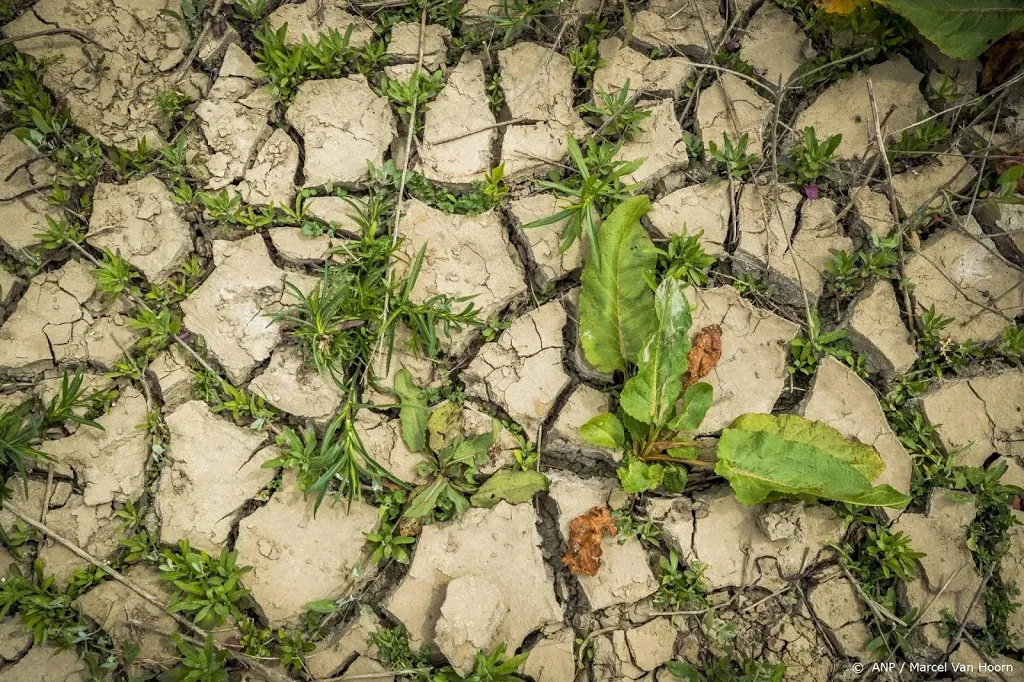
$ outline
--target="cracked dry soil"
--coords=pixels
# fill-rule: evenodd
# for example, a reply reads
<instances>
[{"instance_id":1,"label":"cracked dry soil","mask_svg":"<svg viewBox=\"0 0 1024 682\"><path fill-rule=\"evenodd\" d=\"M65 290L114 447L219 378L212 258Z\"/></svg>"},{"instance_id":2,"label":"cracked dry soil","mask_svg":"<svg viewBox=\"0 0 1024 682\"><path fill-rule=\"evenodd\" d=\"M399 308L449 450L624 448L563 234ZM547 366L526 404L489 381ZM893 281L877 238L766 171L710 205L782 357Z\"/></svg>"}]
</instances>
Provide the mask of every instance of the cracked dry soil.
<instances>
[{"instance_id":1,"label":"cracked dry soil","mask_svg":"<svg viewBox=\"0 0 1024 682\"><path fill-rule=\"evenodd\" d=\"M470 0L453 28L432 12L420 39L419 10L385 22L381 10L342 0L268 3L267 26L287 29L286 45L349 29L352 48L386 42L380 62L362 73L308 74L290 99L281 99L263 69L254 25L230 1L197 46L175 0L40 0L17 3L2 31L18 53L40 59L38 78L68 112L70 125L114 153L184 144L190 190L238 197L245 207L293 207L300 192L307 212L298 224L225 225L208 205L180 200L180 183L157 171L79 187L83 246L41 253L39 233L64 210L39 189L61 174L54 157L28 149L9 123L16 100L5 92L0 145L0 226L0 409L57 395L62 372L83 367L86 386L108 397L90 408L102 430L74 422L48 431L40 449L49 457L16 483L12 504L165 602L172 592L155 561L124 561L125 508L146 510L141 526L163 548L185 541L213 555L232 549L250 592L245 615L274 630L303 628L310 602L334 601L336 608L296 668L268 655L261 670L232 662L232 680L388 679L393 661L373 633L397 625L438 664L469 676L478 650L530 653L517 674L532 682L672 682L666 663L683 660L704 671L720 657L785 667L785 680L858 680L854 666L877 660L871 641L890 626L841 562L835 546L864 539L841 507L788 501L747 507L714 475L694 475L684 495L625 496L614 473L622 454L584 442L578 427L609 408L622 379L590 367L579 345L578 299L586 236L560 250L561 223L524 227L565 207L567 200L532 182L569 164L566 134L582 139L600 133L577 110L626 85L647 115L616 158L646 160L626 180L653 200L644 225L660 246L688 234L716 261L708 278L687 288L696 330L721 325L723 356L709 378L715 399L698 435L707 451L734 417L749 412L799 412L876 448L887 466L880 481L918 497L912 507L870 521L905 533L921 556L915 574L899 582L890 609L918 612L899 660L1009 666L1002 679L1024 681L1024 611L990 614L970 525L987 513L977 496L939 486L921 495L914 486L919 454L893 419L888 392L922 365L921 315L931 307L949 318L940 347L971 341L991 349L1024 312L1022 207L982 210L972 198L991 171L978 149L1014 154L1024 127L1024 89L1007 89L998 120L956 124L941 153L897 167L890 188L878 166L860 165L873 154L872 105L885 114L890 143L924 114L950 105L931 96L935 79L956 81L959 96L976 96L980 63L950 60L921 38L818 87L794 87L780 106L775 87L823 52L793 12L771 0L630 2L635 24L590 0L556 3L534 30L464 49L471 28L502 8ZM481 508L418 529L409 564L372 564L364 535L382 531L374 496L315 504L298 490L294 471L263 466L284 453L269 425L235 419L195 380L197 350L222 378L262 402L278 425L325 427L351 396L315 369L273 315L313 291L324 263L341 261L360 230L347 200L366 202L375 169L392 162L420 175L435 192L400 195L398 277L423 249L422 267L409 299L419 305L441 294L471 300L486 326L442 336L438 358L421 357L400 325L392 351L376 349L355 428L369 455L397 480L422 485L421 456L407 448L390 389L399 370L462 407L453 411L468 438L505 423L477 477L482 481L532 448L551 486L528 502ZM1024 485L1024 368L992 353L929 381L911 405L952 464L984 468L1007 464L1003 483ZM71 607L118 648L138 646L138 657L110 672L109 679L153 679L174 665L176 620L119 582L99 582L71 594ZM87 257L117 252L139 275L140 292L182 281L182 267L198 263L195 286L170 306L182 322L177 338L134 377L114 368L146 353L136 298L101 292ZM0 618L0 682L73 682L94 679L78 651L32 641L15 610ZM897 272L871 278L851 296L837 294L828 265L834 252L863 250L918 211L954 208L927 224ZM624 533L602 539L602 566L595 576L573 576L561 563L572 519L599 505L655 523L661 535L652 543ZM0 575L41 560L61 591L89 563L52 538L29 534L11 512L0 507ZM812 125L820 140L841 133L831 180L809 189L772 174L771 159ZM409 153L407 117L380 88L383 76L405 80L420 61L443 78ZM790 343L806 329L811 311L827 330L844 329L860 368L826 356L807 374L791 372ZM701 574L709 606L684 612L664 606L661 564L671 553ZM491 209L453 213L443 196L470 193L500 163L510 195ZM744 177L724 178L709 151L724 133L765 162ZM1007 530L998 580L1024 588L1024 532ZM609 23L592 43L601 63L583 77L570 58L602 11ZM707 40L729 46L748 71L708 69ZM218 645L241 651L245 636L236 617L215 632ZM169 121L158 101L170 89L187 101L187 119ZM1003 650L979 650L976 638L995 622L1009 633ZM945 618L966 624L967 636L951 637Z\"/></svg>"}]
</instances>

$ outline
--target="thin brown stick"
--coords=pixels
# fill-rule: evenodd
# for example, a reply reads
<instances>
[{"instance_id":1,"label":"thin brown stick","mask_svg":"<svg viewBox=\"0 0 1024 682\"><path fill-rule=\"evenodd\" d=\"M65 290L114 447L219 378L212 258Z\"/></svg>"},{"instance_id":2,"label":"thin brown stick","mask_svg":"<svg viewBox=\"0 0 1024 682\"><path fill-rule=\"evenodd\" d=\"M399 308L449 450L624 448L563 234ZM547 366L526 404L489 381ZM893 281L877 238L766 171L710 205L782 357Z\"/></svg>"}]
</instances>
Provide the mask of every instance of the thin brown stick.
<instances>
[{"instance_id":1,"label":"thin brown stick","mask_svg":"<svg viewBox=\"0 0 1024 682\"><path fill-rule=\"evenodd\" d=\"M512 120L498 122L494 124L486 126L467 132L429 143L436 146L452 142L483 132L494 129L525 122L530 119L522 118L510 119Z\"/></svg>"},{"instance_id":2,"label":"thin brown stick","mask_svg":"<svg viewBox=\"0 0 1024 682\"><path fill-rule=\"evenodd\" d=\"M350 680L361 680L386 679L393 678L404 675L410 675L422 672L429 672L430 668L411 668L401 670L358 674L354 675L348 674L330 678L318 679L317 682L347 682Z\"/></svg>"},{"instance_id":3,"label":"thin brown stick","mask_svg":"<svg viewBox=\"0 0 1024 682\"><path fill-rule=\"evenodd\" d=\"M942 661L945 662L958 645L962 638L966 628L970 613L977 603L987 584L993 575L998 563L993 561L990 565L982 581L977 588L967 609L963 620L959 625L958 629L955 635L951 640L944 654Z\"/></svg>"},{"instance_id":4,"label":"thin brown stick","mask_svg":"<svg viewBox=\"0 0 1024 682\"><path fill-rule=\"evenodd\" d=\"M47 190L53 189L54 185L50 184L46 185L34 186L8 197L0 197L0 203L4 203L18 200L30 195L40 193Z\"/></svg>"},{"instance_id":5,"label":"thin brown stick","mask_svg":"<svg viewBox=\"0 0 1024 682\"><path fill-rule=\"evenodd\" d=\"M39 519L40 523L45 524L49 503L53 485L54 468L52 463L48 464L47 481L41 506Z\"/></svg>"},{"instance_id":6,"label":"thin brown stick","mask_svg":"<svg viewBox=\"0 0 1024 682\"><path fill-rule=\"evenodd\" d=\"M105 50L103 46L93 38L81 31L69 28L54 28L10 37L0 40L0 45L10 44L41 37L63 34L67 34L92 44L101 50Z\"/></svg>"},{"instance_id":7,"label":"thin brown stick","mask_svg":"<svg viewBox=\"0 0 1024 682\"><path fill-rule=\"evenodd\" d=\"M414 97L410 113L405 145L405 155L398 190L396 203L394 225L392 233L392 248L396 247L399 239L403 205L403 200L412 154L412 143L415 137L416 119L419 102L419 97ZM385 323L390 311L390 294L395 268L393 262L387 268L384 299L382 310L380 330L375 341L373 354L377 355L381 351L387 331ZM418 55L416 65L416 71L422 69L424 57L424 37L427 20L427 7L424 3L421 14L418 38ZM363 374L364 383L368 376L373 362L366 364Z\"/></svg>"},{"instance_id":8,"label":"thin brown stick","mask_svg":"<svg viewBox=\"0 0 1024 682\"><path fill-rule=\"evenodd\" d=\"M882 132L880 118L872 79L868 78L867 84L877 151L884 169L886 178L885 189L888 197L893 218L897 223L900 238L898 244L900 281L904 280L906 267L904 243L906 236L905 224L898 221L899 212L893 184L893 176L891 166L886 152L884 136ZM914 304L906 287L900 287L905 308L912 327L921 332Z\"/></svg>"},{"instance_id":9,"label":"thin brown stick","mask_svg":"<svg viewBox=\"0 0 1024 682\"><path fill-rule=\"evenodd\" d=\"M147 601L166 611L166 603L152 594L107 564L94 557L76 544L66 539L42 523L32 518L13 505L7 504L5 509L24 522L48 536L80 558L103 571L116 581L122 584ZM291 678L271 669L243 654L232 650L214 642L215 647L226 652L241 663L258 670L269 678L281 682L297 682ZM187 619L176 613L167 613L177 623L202 639L206 639L207 633Z\"/></svg>"},{"instance_id":10,"label":"thin brown stick","mask_svg":"<svg viewBox=\"0 0 1024 682\"><path fill-rule=\"evenodd\" d=\"M839 565L845 576L859 596L868 606L879 622L879 626L882 620L888 620L902 627L908 627L907 623L880 604L874 601L863 589L860 584L845 565L840 560Z\"/></svg>"},{"instance_id":11,"label":"thin brown stick","mask_svg":"<svg viewBox=\"0 0 1024 682\"><path fill-rule=\"evenodd\" d=\"M181 81L199 52L215 18L217 17L225 0L216 0L214 5L200 32L196 37L192 47L188 55L183 61L171 82L175 84Z\"/></svg>"}]
</instances>

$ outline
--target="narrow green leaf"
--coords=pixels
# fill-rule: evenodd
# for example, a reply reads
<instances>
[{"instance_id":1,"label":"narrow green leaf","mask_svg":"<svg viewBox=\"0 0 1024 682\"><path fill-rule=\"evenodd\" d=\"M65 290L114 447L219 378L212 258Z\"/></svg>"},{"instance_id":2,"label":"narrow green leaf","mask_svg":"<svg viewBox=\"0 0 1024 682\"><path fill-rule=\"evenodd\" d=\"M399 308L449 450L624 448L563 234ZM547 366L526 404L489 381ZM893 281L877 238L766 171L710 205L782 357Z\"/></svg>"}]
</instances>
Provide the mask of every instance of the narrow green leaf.
<instances>
[{"instance_id":1,"label":"narrow green leaf","mask_svg":"<svg viewBox=\"0 0 1024 682\"><path fill-rule=\"evenodd\" d=\"M602 372L625 371L626 362L635 362L643 344L657 326L653 293L647 285L648 276L653 274L657 256L653 245L639 221L650 208L650 200L641 194L621 203L604 222L598 234L598 249L601 253L600 267L595 258L588 258L582 274L582 289L580 297L580 338L587 360Z\"/></svg>"},{"instance_id":2,"label":"narrow green leaf","mask_svg":"<svg viewBox=\"0 0 1024 682\"><path fill-rule=\"evenodd\" d=\"M306 609L318 613L330 614L334 613L338 610L338 606L334 600L327 599L310 602L306 604Z\"/></svg>"},{"instance_id":3,"label":"narrow green leaf","mask_svg":"<svg viewBox=\"0 0 1024 682\"><path fill-rule=\"evenodd\" d=\"M681 393L681 379L687 368L687 356L690 350L689 331L692 324L689 305L677 280L670 278L662 281L655 294L655 313L658 320L658 326L645 343L637 359L638 373L627 381L621 394L620 403L625 411L639 421L660 426L667 422Z\"/></svg>"},{"instance_id":4,"label":"narrow green leaf","mask_svg":"<svg viewBox=\"0 0 1024 682\"><path fill-rule=\"evenodd\" d=\"M434 481L419 490L410 501L403 516L410 518L422 518L427 516L433 511L437 504L438 499L448 486L447 480L439 475Z\"/></svg>"},{"instance_id":5,"label":"narrow green leaf","mask_svg":"<svg viewBox=\"0 0 1024 682\"><path fill-rule=\"evenodd\" d=\"M424 452L426 448L427 424L429 416L425 397L421 389L416 385L410 372L403 368L396 374L394 386L395 393L401 398L400 419L403 440L410 450L415 453Z\"/></svg>"},{"instance_id":6,"label":"narrow green leaf","mask_svg":"<svg viewBox=\"0 0 1024 682\"><path fill-rule=\"evenodd\" d=\"M613 413L602 413L590 419L580 427L580 434L583 439L596 446L614 449L621 449L625 443L625 437L623 427L618 418Z\"/></svg>"},{"instance_id":7,"label":"narrow green leaf","mask_svg":"<svg viewBox=\"0 0 1024 682\"><path fill-rule=\"evenodd\" d=\"M488 508L495 506L498 502L503 500L511 504L517 504L530 501L537 492L548 490L548 478L543 474L535 470L521 471L502 470L496 473L483 483L478 490L470 499L472 506Z\"/></svg>"}]
</instances>

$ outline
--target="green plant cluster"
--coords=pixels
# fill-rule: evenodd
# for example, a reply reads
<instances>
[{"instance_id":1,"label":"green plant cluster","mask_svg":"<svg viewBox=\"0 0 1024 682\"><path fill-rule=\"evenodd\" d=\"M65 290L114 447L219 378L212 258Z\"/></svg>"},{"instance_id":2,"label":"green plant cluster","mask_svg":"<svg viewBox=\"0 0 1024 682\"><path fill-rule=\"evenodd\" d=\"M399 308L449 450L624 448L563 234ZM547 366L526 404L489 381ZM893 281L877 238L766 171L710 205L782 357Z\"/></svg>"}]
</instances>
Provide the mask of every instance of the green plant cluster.
<instances>
[{"instance_id":1,"label":"green plant cluster","mask_svg":"<svg viewBox=\"0 0 1024 682\"><path fill-rule=\"evenodd\" d=\"M898 279L899 251L900 234L893 234L881 239L876 233L870 236L871 244L869 248L851 253L839 250L832 250L832 257L825 265L825 269L829 276L829 284L837 293L848 298L853 296L872 280L877 278L891 280Z\"/></svg>"},{"instance_id":2,"label":"green plant cluster","mask_svg":"<svg viewBox=\"0 0 1024 682\"><path fill-rule=\"evenodd\" d=\"M871 486L885 466L875 449L847 439L831 427L790 414L775 415L747 414L737 417L721 434L713 460L703 457L693 438L712 403L712 385L698 380L712 368L701 368L704 360L690 358L691 309L677 280L666 277L653 292L648 283L653 276L658 256L639 219L651 206L645 195L623 201L605 221L598 236L597 251L603 253L603 265L597 266L597 252L590 253L583 270L579 309L581 346L588 361L601 372L621 372L625 377L615 410L596 416L581 427L579 435L592 444L624 453L616 474L625 492L634 494L654 490L681 494L687 484L687 467L711 469L729 481L738 500L749 505L790 497L829 499L871 506L905 507L910 499L886 485Z\"/></svg>"},{"instance_id":3,"label":"green plant cluster","mask_svg":"<svg viewBox=\"0 0 1024 682\"><path fill-rule=\"evenodd\" d=\"M602 217L608 214L616 204L627 199L640 186L636 184L627 184L625 179L642 165L644 158L627 161L619 159L621 144L616 145L606 142L598 142L592 137L587 138L584 152L574 138L568 136L567 141L570 157L575 167L567 177L561 177L553 172L547 179L536 182L539 186L552 191L562 200L564 207L551 216L534 221L522 226L526 229L562 223L560 252L565 252L586 232L591 254L599 261L597 253L597 231Z\"/></svg>"},{"instance_id":4,"label":"green plant cluster","mask_svg":"<svg viewBox=\"0 0 1024 682\"><path fill-rule=\"evenodd\" d=\"M379 659L393 670L416 671L406 675L415 682L525 682L515 672L527 660L528 651L506 658L506 648L504 644L499 644L491 651L478 651L475 655L472 669L464 678L448 665L437 669L430 664L429 651L424 646L414 652L410 647L407 634L401 626L390 628L382 628L372 633L371 640L377 648Z\"/></svg>"},{"instance_id":5,"label":"green plant cluster","mask_svg":"<svg viewBox=\"0 0 1024 682\"><path fill-rule=\"evenodd\" d=\"M857 354L853 349L845 329L839 329L823 332L820 327L820 319L817 311L812 311L808 330L790 341L790 360L786 367L790 375L801 374L809 376L814 374L821 359L825 356L831 356L843 362L863 378L867 376L866 357L863 353Z\"/></svg>"}]
</instances>

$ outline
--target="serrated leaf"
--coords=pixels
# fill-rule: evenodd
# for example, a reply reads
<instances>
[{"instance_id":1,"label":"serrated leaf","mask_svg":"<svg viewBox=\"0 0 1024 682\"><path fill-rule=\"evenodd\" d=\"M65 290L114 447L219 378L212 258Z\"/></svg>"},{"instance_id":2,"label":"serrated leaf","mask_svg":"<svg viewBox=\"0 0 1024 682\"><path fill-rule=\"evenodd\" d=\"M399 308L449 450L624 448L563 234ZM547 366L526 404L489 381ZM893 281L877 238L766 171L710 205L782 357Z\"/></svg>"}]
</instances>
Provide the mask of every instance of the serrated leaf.
<instances>
[{"instance_id":1,"label":"serrated leaf","mask_svg":"<svg viewBox=\"0 0 1024 682\"><path fill-rule=\"evenodd\" d=\"M548 490L548 480L545 475L537 471L517 471L503 470L496 473L483 483L478 490L470 499L472 506L488 508L495 506L499 501L505 501L511 504L517 504L530 501L537 492Z\"/></svg>"},{"instance_id":2,"label":"serrated leaf","mask_svg":"<svg viewBox=\"0 0 1024 682\"><path fill-rule=\"evenodd\" d=\"M699 427L712 403L713 399L713 388L707 382L699 382L686 389L683 399L683 411L669 425L672 430L679 431L694 431Z\"/></svg>"},{"instance_id":3,"label":"serrated leaf","mask_svg":"<svg viewBox=\"0 0 1024 682\"><path fill-rule=\"evenodd\" d=\"M411 452L418 453L426 451L427 424L429 415L425 396L420 388L416 385L410 372L405 369L400 369L396 375L394 385L394 391L401 400L400 419L403 440Z\"/></svg>"},{"instance_id":4,"label":"serrated leaf","mask_svg":"<svg viewBox=\"0 0 1024 682\"><path fill-rule=\"evenodd\" d=\"M645 343L637 358L638 372L626 382L620 398L620 404L625 411L636 419L648 424L663 425L670 417L681 392L681 379L687 368L687 357L690 349L689 332L692 322L689 305L677 280L670 278L662 281L655 294L655 314L659 324Z\"/></svg>"},{"instance_id":5,"label":"serrated leaf","mask_svg":"<svg viewBox=\"0 0 1024 682\"><path fill-rule=\"evenodd\" d=\"M1024 26L1024 5L1018 0L878 0L882 5L906 18L944 53L956 59L968 60L977 58L993 43L1004 36Z\"/></svg>"},{"instance_id":6,"label":"serrated leaf","mask_svg":"<svg viewBox=\"0 0 1024 682\"><path fill-rule=\"evenodd\" d=\"M884 463L872 447L845 439L839 432L825 424L789 414L775 415L750 414L739 417L720 436L715 472L729 480L738 500L746 504L757 504L774 499L780 495L807 496L864 505L903 508L909 503L910 497L884 485L872 487L871 482L884 470Z\"/></svg>"},{"instance_id":7,"label":"serrated leaf","mask_svg":"<svg viewBox=\"0 0 1024 682\"><path fill-rule=\"evenodd\" d=\"M627 363L635 361L644 343L657 326L654 308L654 295L646 283L654 269L657 257L654 246L638 220L650 209L650 200L641 194L621 203L604 222L598 235L599 265L597 258L588 258L583 270L580 300L580 338L587 360L601 372L624 371Z\"/></svg>"},{"instance_id":8,"label":"serrated leaf","mask_svg":"<svg viewBox=\"0 0 1024 682\"><path fill-rule=\"evenodd\" d=\"M628 463L618 468L616 472L624 491L628 493L641 493L661 487L664 477L665 471L663 466L659 464L651 464L631 459Z\"/></svg>"},{"instance_id":9,"label":"serrated leaf","mask_svg":"<svg viewBox=\"0 0 1024 682\"><path fill-rule=\"evenodd\" d=\"M625 440L623 425L613 413L602 413L590 419L580 427L580 434L583 439L596 446L614 449L620 449L624 446Z\"/></svg>"}]
</instances>

